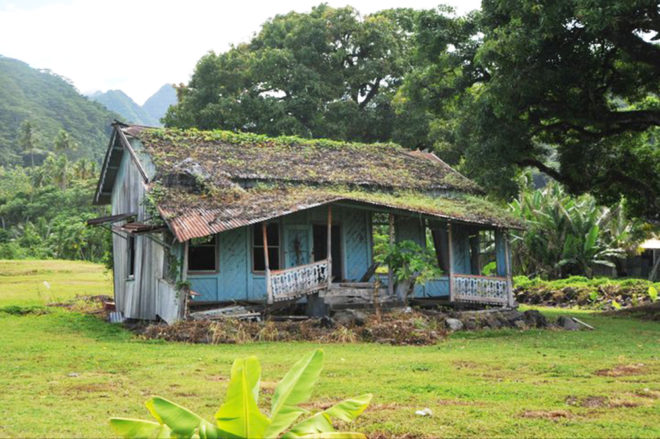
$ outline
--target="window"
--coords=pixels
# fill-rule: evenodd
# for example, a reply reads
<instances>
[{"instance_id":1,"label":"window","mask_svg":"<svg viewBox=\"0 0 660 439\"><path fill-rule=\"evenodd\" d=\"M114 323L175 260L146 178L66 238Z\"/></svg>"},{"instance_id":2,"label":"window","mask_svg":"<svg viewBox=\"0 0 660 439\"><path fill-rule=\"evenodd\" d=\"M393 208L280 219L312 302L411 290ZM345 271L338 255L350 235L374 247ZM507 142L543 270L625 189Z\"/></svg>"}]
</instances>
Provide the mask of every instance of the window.
<instances>
[{"instance_id":1,"label":"window","mask_svg":"<svg viewBox=\"0 0 660 439\"><path fill-rule=\"evenodd\" d=\"M381 213L373 212L371 218L371 224L372 254L373 262L380 264L376 270L377 273L388 273L388 268L384 261L390 242L390 231L389 214L385 213Z\"/></svg>"},{"instance_id":2,"label":"window","mask_svg":"<svg viewBox=\"0 0 660 439\"><path fill-rule=\"evenodd\" d=\"M269 269L274 270L280 269L280 242L279 223L268 223L266 229L268 247ZM253 242L253 271L265 271L265 259L263 241L262 223L253 225Z\"/></svg>"},{"instance_id":3,"label":"window","mask_svg":"<svg viewBox=\"0 0 660 439\"><path fill-rule=\"evenodd\" d=\"M212 272L217 271L218 266L217 262L216 241L216 237L214 234L213 236L193 239L189 244L188 251L188 272Z\"/></svg>"},{"instance_id":4,"label":"window","mask_svg":"<svg viewBox=\"0 0 660 439\"><path fill-rule=\"evenodd\" d=\"M426 246L433 251L436 256L436 266L441 269L444 274L448 274L450 269L449 258L449 247L447 226L445 224L427 223L425 230Z\"/></svg>"},{"instance_id":5,"label":"window","mask_svg":"<svg viewBox=\"0 0 660 439\"><path fill-rule=\"evenodd\" d=\"M479 260L480 274L488 276L496 276L497 274L495 243L495 232L492 230L481 230L479 233L479 248L480 258Z\"/></svg>"},{"instance_id":6,"label":"window","mask_svg":"<svg viewBox=\"0 0 660 439\"><path fill-rule=\"evenodd\" d=\"M469 243L471 274L478 275L487 275L485 276L495 275L496 271L495 244L494 231L490 230L480 230L469 235Z\"/></svg>"},{"instance_id":7,"label":"window","mask_svg":"<svg viewBox=\"0 0 660 439\"><path fill-rule=\"evenodd\" d=\"M135 237L129 234L127 238L128 254L128 259L127 276L129 279L134 277L135 271Z\"/></svg>"}]
</instances>

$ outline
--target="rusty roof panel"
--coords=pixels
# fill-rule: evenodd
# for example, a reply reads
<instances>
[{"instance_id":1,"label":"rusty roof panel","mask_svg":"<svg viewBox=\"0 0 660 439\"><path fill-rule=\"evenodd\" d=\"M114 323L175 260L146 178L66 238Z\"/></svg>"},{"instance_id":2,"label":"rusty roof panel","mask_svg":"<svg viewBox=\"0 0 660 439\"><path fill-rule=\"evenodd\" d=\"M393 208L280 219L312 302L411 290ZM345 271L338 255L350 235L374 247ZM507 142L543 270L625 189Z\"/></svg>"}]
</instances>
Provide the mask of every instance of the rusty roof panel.
<instances>
[{"instance_id":1,"label":"rusty roof panel","mask_svg":"<svg viewBox=\"0 0 660 439\"><path fill-rule=\"evenodd\" d=\"M445 220L482 225L492 227L519 228L520 224L514 219L505 215L494 206L476 199L427 197L408 194L397 195L393 194L384 195L359 191L335 191L324 188L291 188L286 190L280 188L268 190L260 189L246 194L244 200L212 207L211 204L183 207L181 201L177 200L168 205L165 203L159 206L160 213L166 220L177 239L181 242L194 238L198 238L257 223L300 211L339 201L349 201L374 206L383 207L420 214Z\"/></svg>"}]
</instances>

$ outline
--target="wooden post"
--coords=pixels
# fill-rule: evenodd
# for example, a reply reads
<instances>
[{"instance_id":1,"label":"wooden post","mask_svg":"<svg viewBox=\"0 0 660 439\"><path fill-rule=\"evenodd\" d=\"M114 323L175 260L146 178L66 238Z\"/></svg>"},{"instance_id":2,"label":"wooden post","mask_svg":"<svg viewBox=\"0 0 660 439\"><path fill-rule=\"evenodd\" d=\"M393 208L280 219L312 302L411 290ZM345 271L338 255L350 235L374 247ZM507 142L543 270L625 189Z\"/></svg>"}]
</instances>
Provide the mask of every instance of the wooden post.
<instances>
[{"instance_id":1,"label":"wooden post","mask_svg":"<svg viewBox=\"0 0 660 439\"><path fill-rule=\"evenodd\" d=\"M454 302L454 296L453 273L453 250L452 229L452 225L449 221L447 224L448 235L448 239L449 269L449 290L450 302Z\"/></svg>"},{"instance_id":2,"label":"wooden post","mask_svg":"<svg viewBox=\"0 0 660 439\"><path fill-rule=\"evenodd\" d=\"M394 297L394 280L393 271L392 267L388 265L388 295L390 299ZM395 240L394 231L394 215L391 213L389 213L389 240L390 246L394 245L394 238Z\"/></svg>"},{"instance_id":3,"label":"wooden post","mask_svg":"<svg viewBox=\"0 0 660 439\"><path fill-rule=\"evenodd\" d=\"M267 303L272 305L273 301L272 290L270 279L269 256L268 248L267 229L267 225L265 221L262 224L262 236L264 252L265 276L266 285L267 289Z\"/></svg>"},{"instance_id":4,"label":"wooden post","mask_svg":"<svg viewBox=\"0 0 660 439\"><path fill-rule=\"evenodd\" d=\"M332 281L332 261L331 244L332 216L332 206L328 204L327 219L327 258L328 264L327 268L328 272L328 288L330 288Z\"/></svg>"},{"instance_id":5,"label":"wooden post","mask_svg":"<svg viewBox=\"0 0 660 439\"><path fill-rule=\"evenodd\" d=\"M509 307L514 307L514 301L512 289L512 271L510 254L509 243L509 234L506 230L504 234L505 254L506 263L507 295L507 303Z\"/></svg>"},{"instance_id":6,"label":"wooden post","mask_svg":"<svg viewBox=\"0 0 660 439\"><path fill-rule=\"evenodd\" d=\"M189 253L189 241L185 241L184 245L183 254L183 259L181 277L182 282L186 282L187 280L188 265ZM180 299L181 308L179 312L179 316L183 319L186 319L188 316L188 306L189 300L188 296L190 292L188 290Z\"/></svg>"}]
</instances>

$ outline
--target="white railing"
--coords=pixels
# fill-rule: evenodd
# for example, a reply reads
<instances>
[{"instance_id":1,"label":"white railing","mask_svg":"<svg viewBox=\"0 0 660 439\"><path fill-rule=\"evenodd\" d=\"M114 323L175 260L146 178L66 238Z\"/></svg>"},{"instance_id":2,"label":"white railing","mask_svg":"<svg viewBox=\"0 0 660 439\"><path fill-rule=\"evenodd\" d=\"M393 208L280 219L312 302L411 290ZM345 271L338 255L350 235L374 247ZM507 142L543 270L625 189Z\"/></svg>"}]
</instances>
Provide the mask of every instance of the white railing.
<instances>
[{"instance_id":1,"label":"white railing","mask_svg":"<svg viewBox=\"0 0 660 439\"><path fill-rule=\"evenodd\" d=\"M453 274L452 279L453 294L454 300L461 301L465 301L482 303L507 304L509 295L507 278L503 277L490 277L473 275Z\"/></svg>"},{"instance_id":2,"label":"white railing","mask_svg":"<svg viewBox=\"0 0 660 439\"><path fill-rule=\"evenodd\" d=\"M281 270L274 270L270 272L270 283L273 301L279 301L291 299L312 293L321 289L328 287L329 275L329 261L326 259L313 263Z\"/></svg>"}]
</instances>

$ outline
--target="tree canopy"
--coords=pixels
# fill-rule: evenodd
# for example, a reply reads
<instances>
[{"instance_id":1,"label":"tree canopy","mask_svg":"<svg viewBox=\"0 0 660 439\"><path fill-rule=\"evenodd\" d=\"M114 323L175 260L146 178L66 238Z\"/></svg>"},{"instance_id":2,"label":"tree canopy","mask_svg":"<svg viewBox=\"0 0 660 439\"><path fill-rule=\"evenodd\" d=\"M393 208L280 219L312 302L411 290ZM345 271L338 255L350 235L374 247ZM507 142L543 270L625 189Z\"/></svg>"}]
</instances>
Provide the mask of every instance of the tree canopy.
<instances>
[{"instance_id":1,"label":"tree canopy","mask_svg":"<svg viewBox=\"0 0 660 439\"><path fill-rule=\"evenodd\" d=\"M286 134L307 137L327 137L344 140L369 141L390 140L396 125L391 100L404 76L412 68L409 57L415 12L407 9L389 10L361 17L352 7L336 8L321 4L308 13L291 12L269 20L249 43L241 44L224 53L209 53L199 61L189 84L179 87L179 104L170 108L165 118L166 126L233 129L273 135Z\"/></svg>"},{"instance_id":2,"label":"tree canopy","mask_svg":"<svg viewBox=\"0 0 660 439\"><path fill-rule=\"evenodd\" d=\"M178 87L179 101L164 118L167 126L231 129L277 135L284 134L364 141L394 141L412 148L430 148L495 194L510 199L518 192L517 177L526 167L533 167L560 182L573 194L592 193L600 203L614 205L624 196L630 214L660 221L660 149L658 143L660 116L660 47L657 42L660 21L657 2L647 0L483 0L482 9L457 18L447 6L419 12L408 9L387 10L362 17L352 8L333 8L322 4L306 14L293 12L273 18L250 41L221 54L210 53L200 60L189 84Z\"/></svg>"},{"instance_id":3,"label":"tree canopy","mask_svg":"<svg viewBox=\"0 0 660 439\"><path fill-rule=\"evenodd\" d=\"M517 190L514 177L523 167L532 166L561 182L574 194L592 192L601 203L614 204L624 194L629 211L655 221L660 218L660 149L657 142L660 122L660 47L656 42L660 25L657 2L620 0L599 1L587 0L483 0L481 13L457 19L465 32L447 35L447 29L426 19L428 24L418 35L417 70L407 77L402 92L404 105L432 113L428 139L451 160L462 163L462 170L509 197Z\"/></svg>"}]
</instances>

